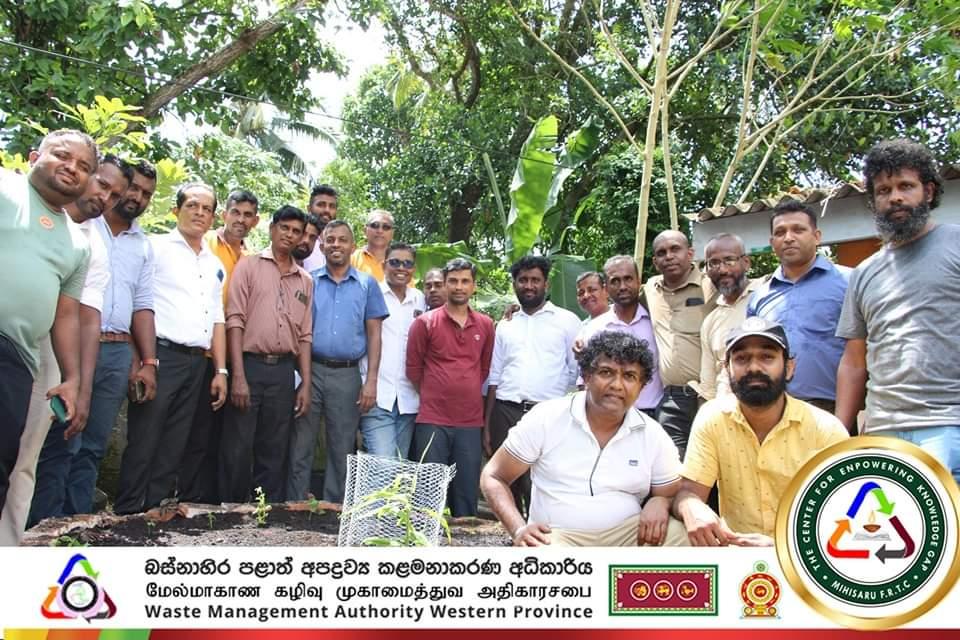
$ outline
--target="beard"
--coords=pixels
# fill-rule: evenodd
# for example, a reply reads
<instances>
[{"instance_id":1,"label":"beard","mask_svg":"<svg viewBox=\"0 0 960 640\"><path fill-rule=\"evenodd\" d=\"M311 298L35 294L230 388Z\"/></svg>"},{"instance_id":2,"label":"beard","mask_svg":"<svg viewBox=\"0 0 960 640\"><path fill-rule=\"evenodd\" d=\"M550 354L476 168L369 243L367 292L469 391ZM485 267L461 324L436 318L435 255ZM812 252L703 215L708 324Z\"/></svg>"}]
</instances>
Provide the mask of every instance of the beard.
<instances>
[{"instance_id":1,"label":"beard","mask_svg":"<svg viewBox=\"0 0 960 640\"><path fill-rule=\"evenodd\" d=\"M735 293L737 296L745 289L747 281L747 275L745 272L733 283L728 285L718 284L716 286L721 295L727 300L732 300Z\"/></svg>"},{"instance_id":2,"label":"beard","mask_svg":"<svg viewBox=\"0 0 960 640\"><path fill-rule=\"evenodd\" d=\"M929 205L925 202L913 208L902 206L891 207L883 211L875 212L874 216L877 229L882 240L886 243L901 243L914 239L922 230L928 221L930 213ZM889 216L896 211L905 211L910 214L902 221L892 220Z\"/></svg>"},{"instance_id":3,"label":"beard","mask_svg":"<svg viewBox=\"0 0 960 640\"><path fill-rule=\"evenodd\" d=\"M786 391L786 370L784 370L779 379L775 381L764 374L747 374L731 384L732 389L737 399L749 406L756 408L770 406ZM764 382L765 386L751 386L750 383L758 381Z\"/></svg>"},{"instance_id":4,"label":"beard","mask_svg":"<svg viewBox=\"0 0 960 640\"><path fill-rule=\"evenodd\" d=\"M305 245L299 245L291 251L291 256L296 260L300 261L304 260L311 255L312 251L312 247Z\"/></svg>"},{"instance_id":5,"label":"beard","mask_svg":"<svg viewBox=\"0 0 960 640\"><path fill-rule=\"evenodd\" d=\"M120 216L126 221L131 222L141 215L145 211L146 207L140 209L135 203L125 200L121 200L114 206L114 212Z\"/></svg>"}]
</instances>

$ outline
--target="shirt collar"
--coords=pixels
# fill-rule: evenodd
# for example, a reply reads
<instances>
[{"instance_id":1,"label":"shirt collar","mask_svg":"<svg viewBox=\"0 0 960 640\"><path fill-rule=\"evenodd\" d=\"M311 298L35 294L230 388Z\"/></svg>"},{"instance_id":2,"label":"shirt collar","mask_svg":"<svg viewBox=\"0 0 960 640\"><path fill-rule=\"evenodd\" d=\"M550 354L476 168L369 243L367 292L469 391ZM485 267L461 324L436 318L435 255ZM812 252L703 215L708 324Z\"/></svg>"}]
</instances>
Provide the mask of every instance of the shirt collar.
<instances>
[{"instance_id":1,"label":"shirt collar","mask_svg":"<svg viewBox=\"0 0 960 640\"><path fill-rule=\"evenodd\" d=\"M456 322L449 313L446 303L438 308L442 314L452 323L459 327L461 326ZM467 320L466 321L462 328L465 329L475 323L474 316L474 312L472 308L468 306Z\"/></svg>"},{"instance_id":2,"label":"shirt collar","mask_svg":"<svg viewBox=\"0 0 960 640\"><path fill-rule=\"evenodd\" d=\"M272 248L268 246L257 255L262 259L269 260L275 264L279 270L280 266L275 257L272 251ZM296 260L292 260L292 268L287 272L280 275L287 275L295 273L302 270L301 266L297 264Z\"/></svg>"},{"instance_id":3,"label":"shirt collar","mask_svg":"<svg viewBox=\"0 0 960 640\"><path fill-rule=\"evenodd\" d=\"M326 263L325 265L316 270L312 273L319 277L326 277L332 281L332 279L329 275ZM359 281L358 271L351 265L348 269L346 275L345 280L352 278L355 280Z\"/></svg>"},{"instance_id":4,"label":"shirt collar","mask_svg":"<svg viewBox=\"0 0 960 640\"><path fill-rule=\"evenodd\" d=\"M225 238L224 233L224 227L220 227L215 233L219 243L225 246L232 251L232 247ZM248 249L245 240L241 240L241 256L248 251Z\"/></svg>"},{"instance_id":5,"label":"shirt collar","mask_svg":"<svg viewBox=\"0 0 960 640\"><path fill-rule=\"evenodd\" d=\"M407 294L402 302L401 302L385 280L384 282L378 283L382 293L385 297L389 296L393 298L402 305L409 304L415 304L415 296L412 292L416 291L416 289L412 287L407 287Z\"/></svg>"},{"instance_id":6,"label":"shirt collar","mask_svg":"<svg viewBox=\"0 0 960 640\"><path fill-rule=\"evenodd\" d=\"M544 305L538 310L532 314L527 314L521 307L520 313L529 317L533 317L542 314L551 314L556 313L557 308L551 301L546 301Z\"/></svg>"},{"instance_id":7,"label":"shirt collar","mask_svg":"<svg viewBox=\"0 0 960 640\"><path fill-rule=\"evenodd\" d=\"M812 272L816 270L828 272L834 268L833 263L823 255L818 254L809 270L795 282L799 282L808 278ZM795 283L787 279L783 272L783 268L781 264L774 272L772 278L788 283Z\"/></svg>"},{"instance_id":8,"label":"shirt collar","mask_svg":"<svg viewBox=\"0 0 960 640\"><path fill-rule=\"evenodd\" d=\"M638 304L636 312L634 317L630 322L624 323L620 320L616 313L614 304L613 306L612 304L607 312L597 317L594 321L601 321L605 323L614 322L614 323L630 325L634 324L645 317L649 317L649 314L642 304Z\"/></svg>"},{"instance_id":9,"label":"shirt collar","mask_svg":"<svg viewBox=\"0 0 960 640\"><path fill-rule=\"evenodd\" d=\"M789 394L785 392L786 404L781 419L770 431L767 436L777 431L801 424L803 420L803 403ZM724 412L729 414L734 421L752 433L754 431L740 409L740 403L733 394L725 396L726 404L723 408Z\"/></svg>"},{"instance_id":10,"label":"shirt collar","mask_svg":"<svg viewBox=\"0 0 960 640\"><path fill-rule=\"evenodd\" d=\"M181 243L188 247L192 252L194 251L180 231L178 227L176 227L168 234L172 241ZM200 252L196 255L200 256L207 255L214 255L205 241L201 241L201 247Z\"/></svg>"},{"instance_id":11,"label":"shirt collar","mask_svg":"<svg viewBox=\"0 0 960 640\"><path fill-rule=\"evenodd\" d=\"M662 275L655 278L653 281L655 288L662 290L678 291L692 285L697 286L701 286L702 274L695 264L691 263L687 276L683 283L679 286L673 289L666 286Z\"/></svg>"},{"instance_id":12,"label":"shirt collar","mask_svg":"<svg viewBox=\"0 0 960 640\"><path fill-rule=\"evenodd\" d=\"M131 221L129 229L121 231L120 235L145 235L145 233L136 220ZM103 215L102 215L97 218L111 237L113 235L110 227Z\"/></svg>"},{"instance_id":13,"label":"shirt collar","mask_svg":"<svg viewBox=\"0 0 960 640\"><path fill-rule=\"evenodd\" d=\"M744 290L734 303L731 304L726 302L724 296L718 294L717 301L717 306L726 307L732 307L737 305L743 300L749 299L751 293L752 293L759 287L762 282L762 278L749 279L748 277L746 286Z\"/></svg>"}]
</instances>

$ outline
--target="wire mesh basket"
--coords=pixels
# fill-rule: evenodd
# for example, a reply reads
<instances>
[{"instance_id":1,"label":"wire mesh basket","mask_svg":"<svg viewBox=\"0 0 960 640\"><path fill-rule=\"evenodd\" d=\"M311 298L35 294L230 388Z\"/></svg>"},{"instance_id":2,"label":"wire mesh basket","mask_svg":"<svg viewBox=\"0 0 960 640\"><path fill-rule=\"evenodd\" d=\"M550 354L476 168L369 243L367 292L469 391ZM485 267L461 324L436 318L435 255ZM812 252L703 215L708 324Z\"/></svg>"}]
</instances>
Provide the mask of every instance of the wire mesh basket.
<instances>
[{"instance_id":1,"label":"wire mesh basket","mask_svg":"<svg viewBox=\"0 0 960 640\"><path fill-rule=\"evenodd\" d=\"M438 546L442 530L441 520L445 505L448 487L456 472L455 465L450 466L434 463L420 463L407 460L359 453L348 455L345 494L337 546Z\"/></svg>"}]
</instances>

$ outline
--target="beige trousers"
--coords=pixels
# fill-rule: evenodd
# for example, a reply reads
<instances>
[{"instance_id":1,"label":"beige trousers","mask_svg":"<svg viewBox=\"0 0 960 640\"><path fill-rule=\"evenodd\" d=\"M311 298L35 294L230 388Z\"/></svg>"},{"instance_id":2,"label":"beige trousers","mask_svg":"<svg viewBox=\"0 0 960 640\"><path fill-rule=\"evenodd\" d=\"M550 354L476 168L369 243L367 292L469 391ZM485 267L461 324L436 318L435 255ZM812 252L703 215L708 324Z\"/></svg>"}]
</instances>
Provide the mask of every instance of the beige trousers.
<instances>
[{"instance_id":1,"label":"beige trousers","mask_svg":"<svg viewBox=\"0 0 960 640\"><path fill-rule=\"evenodd\" d=\"M639 524L639 514L627 519L617 526L603 530L586 530L553 528L549 535L551 546L621 547L637 546L637 535ZM670 516L663 546L689 546L689 541L686 529L682 522Z\"/></svg>"},{"instance_id":2,"label":"beige trousers","mask_svg":"<svg viewBox=\"0 0 960 640\"><path fill-rule=\"evenodd\" d=\"M5 504L0 517L0 546L16 546L20 544L24 533L34 492L36 468L42 447L52 422L53 415L45 396L48 390L60 383L60 373L48 335L41 340L39 345L40 355L39 374L33 385L25 428L20 440L20 446L17 460L11 476Z\"/></svg>"}]
</instances>

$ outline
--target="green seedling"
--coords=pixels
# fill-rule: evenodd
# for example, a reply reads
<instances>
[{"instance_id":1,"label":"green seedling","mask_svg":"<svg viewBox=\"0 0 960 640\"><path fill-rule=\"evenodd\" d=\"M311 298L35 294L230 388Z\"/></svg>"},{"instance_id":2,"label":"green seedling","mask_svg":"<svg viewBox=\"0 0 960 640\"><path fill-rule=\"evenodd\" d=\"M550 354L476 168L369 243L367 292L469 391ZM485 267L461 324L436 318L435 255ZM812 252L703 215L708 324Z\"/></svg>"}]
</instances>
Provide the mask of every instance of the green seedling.
<instances>
[{"instance_id":1,"label":"green seedling","mask_svg":"<svg viewBox=\"0 0 960 640\"><path fill-rule=\"evenodd\" d=\"M75 537L68 535L61 535L52 542L50 546L59 547L84 547L88 546Z\"/></svg>"},{"instance_id":2,"label":"green seedling","mask_svg":"<svg viewBox=\"0 0 960 640\"><path fill-rule=\"evenodd\" d=\"M212 512L208 512L207 517L208 522L208 526L210 530L213 530L216 519L216 515Z\"/></svg>"},{"instance_id":3,"label":"green seedling","mask_svg":"<svg viewBox=\"0 0 960 640\"><path fill-rule=\"evenodd\" d=\"M311 520L314 514L318 515L322 515L326 512L318 506L320 503L313 494L308 494L308 521Z\"/></svg>"},{"instance_id":4,"label":"green seedling","mask_svg":"<svg viewBox=\"0 0 960 640\"><path fill-rule=\"evenodd\" d=\"M272 508L267 502L267 498L261 487L256 487L255 492L255 508L254 513L257 524L257 526L262 527L266 526L268 515Z\"/></svg>"}]
</instances>

